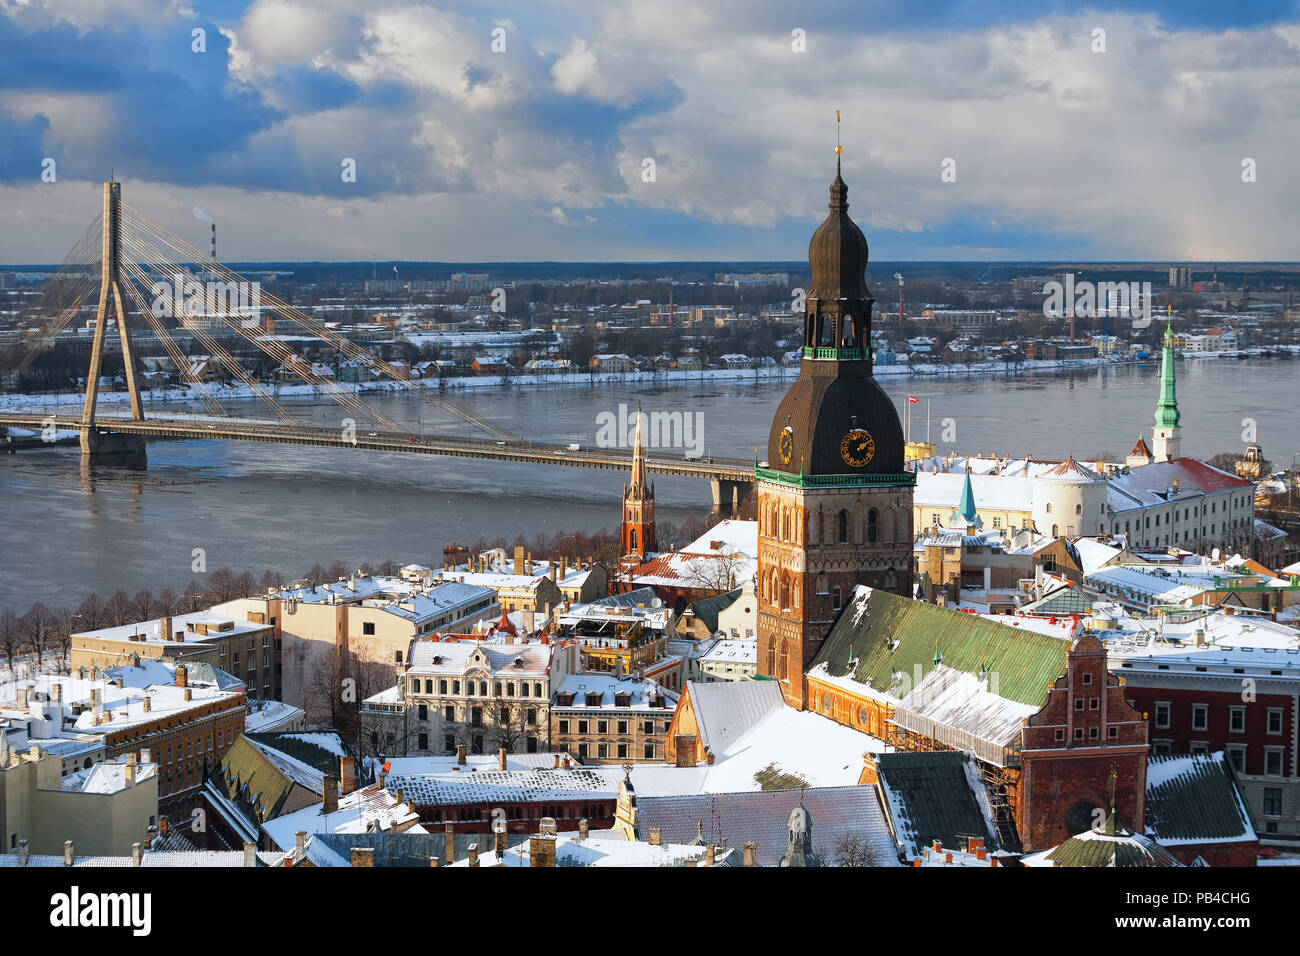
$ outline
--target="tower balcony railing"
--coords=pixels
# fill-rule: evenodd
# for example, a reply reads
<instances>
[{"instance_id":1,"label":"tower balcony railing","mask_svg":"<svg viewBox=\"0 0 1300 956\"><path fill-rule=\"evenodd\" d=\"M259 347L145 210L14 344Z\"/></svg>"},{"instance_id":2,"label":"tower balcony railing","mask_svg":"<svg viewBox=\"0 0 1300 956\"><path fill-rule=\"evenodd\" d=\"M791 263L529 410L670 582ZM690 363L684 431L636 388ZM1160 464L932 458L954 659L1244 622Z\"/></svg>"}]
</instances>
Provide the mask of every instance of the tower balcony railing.
<instances>
[{"instance_id":1,"label":"tower balcony railing","mask_svg":"<svg viewBox=\"0 0 1300 956\"><path fill-rule=\"evenodd\" d=\"M864 350L857 347L822 347L804 346L803 351L803 357L813 359L830 359L844 361L862 360L864 356Z\"/></svg>"},{"instance_id":2,"label":"tower balcony railing","mask_svg":"<svg viewBox=\"0 0 1300 956\"><path fill-rule=\"evenodd\" d=\"M800 487L886 486L890 485L911 486L916 484L916 474L912 472L863 474L819 475L804 475L790 474L756 466L755 473L757 480L765 480Z\"/></svg>"}]
</instances>

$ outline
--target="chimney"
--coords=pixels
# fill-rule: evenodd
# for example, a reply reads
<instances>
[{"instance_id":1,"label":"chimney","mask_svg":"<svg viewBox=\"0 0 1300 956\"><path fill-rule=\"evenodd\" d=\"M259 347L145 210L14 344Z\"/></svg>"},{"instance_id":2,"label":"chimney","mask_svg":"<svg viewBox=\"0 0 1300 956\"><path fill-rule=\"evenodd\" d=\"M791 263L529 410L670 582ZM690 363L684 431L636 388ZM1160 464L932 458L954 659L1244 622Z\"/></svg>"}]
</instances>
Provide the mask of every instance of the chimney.
<instances>
[{"instance_id":1,"label":"chimney","mask_svg":"<svg viewBox=\"0 0 1300 956\"><path fill-rule=\"evenodd\" d=\"M192 701L192 689L188 687L183 687L183 698L186 703Z\"/></svg>"},{"instance_id":2,"label":"chimney","mask_svg":"<svg viewBox=\"0 0 1300 956\"><path fill-rule=\"evenodd\" d=\"M508 842L507 833L504 827L495 831L494 848L499 861L508 848Z\"/></svg>"},{"instance_id":3,"label":"chimney","mask_svg":"<svg viewBox=\"0 0 1300 956\"><path fill-rule=\"evenodd\" d=\"M177 664L175 670L175 686L185 689L188 685L188 671L186 665L182 664Z\"/></svg>"},{"instance_id":4,"label":"chimney","mask_svg":"<svg viewBox=\"0 0 1300 956\"><path fill-rule=\"evenodd\" d=\"M295 849L300 853L304 852L307 835L306 830L299 830L295 832Z\"/></svg>"},{"instance_id":5,"label":"chimney","mask_svg":"<svg viewBox=\"0 0 1300 956\"><path fill-rule=\"evenodd\" d=\"M429 866L432 868L437 868L439 865L439 857L435 856L429 856Z\"/></svg>"},{"instance_id":6,"label":"chimney","mask_svg":"<svg viewBox=\"0 0 1300 956\"><path fill-rule=\"evenodd\" d=\"M579 840L586 840L588 837L589 827L587 819L584 818L579 820L578 828Z\"/></svg>"},{"instance_id":7,"label":"chimney","mask_svg":"<svg viewBox=\"0 0 1300 956\"><path fill-rule=\"evenodd\" d=\"M63 846L63 860L65 866L72 866L74 858L74 843L70 840L66 840Z\"/></svg>"},{"instance_id":8,"label":"chimney","mask_svg":"<svg viewBox=\"0 0 1300 956\"><path fill-rule=\"evenodd\" d=\"M514 549L513 574L521 576L525 574L525 563L524 550L523 546L516 546Z\"/></svg>"},{"instance_id":9,"label":"chimney","mask_svg":"<svg viewBox=\"0 0 1300 956\"><path fill-rule=\"evenodd\" d=\"M134 755L128 755L129 758L124 767L124 775L127 786L132 786L135 784L136 772L136 767L134 761Z\"/></svg>"},{"instance_id":10,"label":"chimney","mask_svg":"<svg viewBox=\"0 0 1300 956\"><path fill-rule=\"evenodd\" d=\"M361 867L368 868L374 868L374 848L369 848L353 847L350 851L350 865L355 868Z\"/></svg>"},{"instance_id":11,"label":"chimney","mask_svg":"<svg viewBox=\"0 0 1300 956\"><path fill-rule=\"evenodd\" d=\"M743 865L746 867L753 867L757 866L757 845L752 842L748 842L742 845L743 859Z\"/></svg>"},{"instance_id":12,"label":"chimney","mask_svg":"<svg viewBox=\"0 0 1300 956\"><path fill-rule=\"evenodd\" d=\"M463 744L457 744L457 765L465 765L467 761L466 756L466 746Z\"/></svg>"},{"instance_id":13,"label":"chimney","mask_svg":"<svg viewBox=\"0 0 1300 956\"><path fill-rule=\"evenodd\" d=\"M507 770L507 752L506 748L502 747L498 751L498 760L499 770L503 771Z\"/></svg>"},{"instance_id":14,"label":"chimney","mask_svg":"<svg viewBox=\"0 0 1300 956\"><path fill-rule=\"evenodd\" d=\"M447 822L444 827L444 856L447 864L449 865L455 861L455 845L453 825Z\"/></svg>"},{"instance_id":15,"label":"chimney","mask_svg":"<svg viewBox=\"0 0 1300 956\"><path fill-rule=\"evenodd\" d=\"M661 832L659 828L650 828L648 836L648 841L651 846L661 846Z\"/></svg>"},{"instance_id":16,"label":"chimney","mask_svg":"<svg viewBox=\"0 0 1300 956\"><path fill-rule=\"evenodd\" d=\"M171 640L173 636L172 629L172 619L170 615L160 618L160 627L159 636L160 640L165 641Z\"/></svg>"},{"instance_id":17,"label":"chimney","mask_svg":"<svg viewBox=\"0 0 1300 956\"><path fill-rule=\"evenodd\" d=\"M143 850L141 842L136 842L132 844L131 851L132 867L138 867L142 865L142 858Z\"/></svg>"},{"instance_id":18,"label":"chimney","mask_svg":"<svg viewBox=\"0 0 1300 956\"><path fill-rule=\"evenodd\" d=\"M147 764L152 762L151 748L142 748L139 753L138 762L141 764Z\"/></svg>"},{"instance_id":19,"label":"chimney","mask_svg":"<svg viewBox=\"0 0 1300 956\"><path fill-rule=\"evenodd\" d=\"M355 788L355 771L354 758L350 756L344 756L340 758L340 773L339 777L341 785L341 793L345 796L351 793Z\"/></svg>"},{"instance_id":20,"label":"chimney","mask_svg":"<svg viewBox=\"0 0 1300 956\"><path fill-rule=\"evenodd\" d=\"M19 841L18 853L19 863L20 866L27 866L29 861L30 851L27 838Z\"/></svg>"},{"instance_id":21,"label":"chimney","mask_svg":"<svg viewBox=\"0 0 1300 956\"><path fill-rule=\"evenodd\" d=\"M468 866L473 867L479 867L478 856L478 846L477 842L471 842L468 847Z\"/></svg>"},{"instance_id":22,"label":"chimney","mask_svg":"<svg viewBox=\"0 0 1300 956\"><path fill-rule=\"evenodd\" d=\"M705 854L705 866L711 867L715 865L716 856L715 845L710 844L706 845Z\"/></svg>"},{"instance_id":23,"label":"chimney","mask_svg":"<svg viewBox=\"0 0 1300 956\"><path fill-rule=\"evenodd\" d=\"M161 839L166 839L169 832L169 816L164 814L159 816L158 829L158 834Z\"/></svg>"},{"instance_id":24,"label":"chimney","mask_svg":"<svg viewBox=\"0 0 1300 956\"><path fill-rule=\"evenodd\" d=\"M145 714L151 712L151 699L148 695L142 698L142 710Z\"/></svg>"},{"instance_id":25,"label":"chimney","mask_svg":"<svg viewBox=\"0 0 1300 956\"><path fill-rule=\"evenodd\" d=\"M553 753L553 769L560 769L560 753Z\"/></svg>"},{"instance_id":26,"label":"chimney","mask_svg":"<svg viewBox=\"0 0 1300 956\"><path fill-rule=\"evenodd\" d=\"M256 844L252 842L244 842L242 846L243 852L243 866L246 868L257 866L257 857Z\"/></svg>"},{"instance_id":27,"label":"chimney","mask_svg":"<svg viewBox=\"0 0 1300 956\"><path fill-rule=\"evenodd\" d=\"M20 709L26 709L28 706L28 695L29 691L28 686L24 684L16 688L16 706Z\"/></svg>"},{"instance_id":28,"label":"chimney","mask_svg":"<svg viewBox=\"0 0 1300 956\"><path fill-rule=\"evenodd\" d=\"M554 835L542 834L530 837L529 846L530 867L556 867L556 840Z\"/></svg>"},{"instance_id":29,"label":"chimney","mask_svg":"<svg viewBox=\"0 0 1300 956\"><path fill-rule=\"evenodd\" d=\"M326 774L322 779L323 792L322 799L322 811L325 815L338 811L338 796L339 782L335 776Z\"/></svg>"},{"instance_id":30,"label":"chimney","mask_svg":"<svg viewBox=\"0 0 1300 956\"><path fill-rule=\"evenodd\" d=\"M557 827L555 817L546 816L541 819L539 823L539 833L543 835L557 836Z\"/></svg>"}]
</instances>

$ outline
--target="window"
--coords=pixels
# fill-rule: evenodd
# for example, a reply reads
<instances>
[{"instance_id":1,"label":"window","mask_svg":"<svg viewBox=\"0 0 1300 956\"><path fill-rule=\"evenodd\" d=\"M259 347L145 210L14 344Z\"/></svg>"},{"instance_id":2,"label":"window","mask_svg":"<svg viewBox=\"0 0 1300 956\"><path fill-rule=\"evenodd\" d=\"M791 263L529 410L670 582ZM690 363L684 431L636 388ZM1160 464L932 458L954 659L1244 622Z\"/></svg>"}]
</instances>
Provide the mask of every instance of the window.
<instances>
[{"instance_id":1,"label":"window","mask_svg":"<svg viewBox=\"0 0 1300 956\"><path fill-rule=\"evenodd\" d=\"M421 703L418 707L418 719L421 721L427 721L428 717L428 710L427 705Z\"/></svg>"},{"instance_id":2,"label":"window","mask_svg":"<svg viewBox=\"0 0 1300 956\"><path fill-rule=\"evenodd\" d=\"M1108 738L1112 739L1117 738L1118 732L1118 728L1113 725L1108 726Z\"/></svg>"},{"instance_id":3,"label":"window","mask_svg":"<svg viewBox=\"0 0 1300 956\"><path fill-rule=\"evenodd\" d=\"M1155 706L1155 727L1163 729L1170 727L1170 703L1166 702L1157 702Z\"/></svg>"},{"instance_id":4,"label":"window","mask_svg":"<svg viewBox=\"0 0 1300 956\"><path fill-rule=\"evenodd\" d=\"M1055 738L1057 742L1065 740L1065 731L1062 727L1055 730Z\"/></svg>"},{"instance_id":5,"label":"window","mask_svg":"<svg viewBox=\"0 0 1300 956\"><path fill-rule=\"evenodd\" d=\"M444 719L449 722L453 722L455 720L454 713L454 706L449 705L444 708Z\"/></svg>"},{"instance_id":6,"label":"window","mask_svg":"<svg viewBox=\"0 0 1300 956\"><path fill-rule=\"evenodd\" d=\"M849 516L847 511L841 510L838 516L838 543L845 544L849 542Z\"/></svg>"},{"instance_id":7,"label":"window","mask_svg":"<svg viewBox=\"0 0 1300 956\"><path fill-rule=\"evenodd\" d=\"M561 734L569 734L569 721L566 719L562 719L558 721L558 732Z\"/></svg>"},{"instance_id":8,"label":"window","mask_svg":"<svg viewBox=\"0 0 1300 956\"><path fill-rule=\"evenodd\" d=\"M1264 815L1269 816L1280 816L1282 811L1282 793L1281 788L1271 787L1265 787L1263 790L1263 796L1262 807Z\"/></svg>"},{"instance_id":9,"label":"window","mask_svg":"<svg viewBox=\"0 0 1300 956\"><path fill-rule=\"evenodd\" d=\"M1086 685L1091 683L1092 679L1092 673L1084 673L1082 676L1082 683Z\"/></svg>"},{"instance_id":10,"label":"window","mask_svg":"<svg viewBox=\"0 0 1300 956\"><path fill-rule=\"evenodd\" d=\"M599 743L597 746L597 758L607 758L608 754L608 745L604 743Z\"/></svg>"},{"instance_id":11,"label":"window","mask_svg":"<svg viewBox=\"0 0 1300 956\"><path fill-rule=\"evenodd\" d=\"M1233 733L1243 733L1245 730L1245 717L1246 711L1245 707L1234 706L1230 708L1229 715L1229 730Z\"/></svg>"},{"instance_id":12,"label":"window","mask_svg":"<svg viewBox=\"0 0 1300 956\"><path fill-rule=\"evenodd\" d=\"M456 741L454 735L449 735L444 736L444 749L447 754L456 752Z\"/></svg>"},{"instance_id":13,"label":"window","mask_svg":"<svg viewBox=\"0 0 1300 956\"><path fill-rule=\"evenodd\" d=\"M588 721L584 720L580 720L577 722L578 726L578 734L584 734L588 733Z\"/></svg>"},{"instance_id":14,"label":"window","mask_svg":"<svg viewBox=\"0 0 1300 956\"><path fill-rule=\"evenodd\" d=\"M476 706L471 708L470 713L470 722L472 726L477 727L482 726L482 708Z\"/></svg>"},{"instance_id":15,"label":"window","mask_svg":"<svg viewBox=\"0 0 1300 956\"><path fill-rule=\"evenodd\" d=\"M1076 504L1075 512L1077 516L1082 514L1082 508L1081 504Z\"/></svg>"},{"instance_id":16,"label":"window","mask_svg":"<svg viewBox=\"0 0 1300 956\"><path fill-rule=\"evenodd\" d=\"M439 680L439 694L443 695L447 694L447 680Z\"/></svg>"},{"instance_id":17,"label":"window","mask_svg":"<svg viewBox=\"0 0 1300 956\"><path fill-rule=\"evenodd\" d=\"M601 734L607 733L607 720L599 720L597 723L597 732Z\"/></svg>"},{"instance_id":18,"label":"window","mask_svg":"<svg viewBox=\"0 0 1300 956\"><path fill-rule=\"evenodd\" d=\"M1280 708L1269 708L1267 712L1267 733L1270 735L1281 735L1283 726L1283 710Z\"/></svg>"},{"instance_id":19,"label":"window","mask_svg":"<svg viewBox=\"0 0 1300 956\"><path fill-rule=\"evenodd\" d=\"M1192 730L1206 730L1208 727L1208 704L1192 704Z\"/></svg>"},{"instance_id":20,"label":"window","mask_svg":"<svg viewBox=\"0 0 1300 956\"><path fill-rule=\"evenodd\" d=\"M1229 745L1225 748L1227 756L1235 771L1239 773L1245 773L1245 754L1246 748L1242 745Z\"/></svg>"},{"instance_id":21,"label":"window","mask_svg":"<svg viewBox=\"0 0 1300 956\"><path fill-rule=\"evenodd\" d=\"M1094 697L1089 699L1089 710L1099 710L1099 698Z\"/></svg>"},{"instance_id":22,"label":"window","mask_svg":"<svg viewBox=\"0 0 1300 956\"><path fill-rule=\"evenodd\" d=\"M1265 775L1270 776L1281 776L1283 771L1283 752L1281 748L1271 747L1265 748Z\"/></svg>"},{"instance_id":23,"label":"window","mask_svg":"<svg viewBox=\"0 0 1300 956\"><path fill-rule=\"evenodd\" d=\"M832 591L833 607L835 610L839 610L842 606L842 591L840 587L835 587Z\"/></svg>"},{"instance_id":24,"label":"window","mask_svg":"<svg viewBox=\"0 0 1300 956\"><path fill-rule=\"evenodd\" d=\"M1080 697L1075 699L1074 703L1075 705L1075 710L1081 711L1084 709L1085 703L1084 698Z\"/></svg>"},{"instance_id":25,"label":"window","mask_svg":"<svg viewBox=\"0 0 1300 956\"><path fill-rule=\"evenodd\" d=\"M424 752L428 749L428 733L418 733L418 748Z\"/></svg>"},{"instance_id":26,"label":"window","mask_svg":"<svg viewBox=\"0 0 1300 956\"><path fill-rule=\"evenodd\" d=\"M655 725L653 720L646 720L643 724L643 733L648 734L653 734L655 731Z\"/></svg>"},{"instance_id":27,"label":"window","mask_svg":"<svg viewBox=\"0 0 1300 956\"><path fill-rule=\"evenodd\" d=\"M651 742L644 745L643 757L647 760L653 760L655 757L655 746Z\"/></svg>"},{"instance_id":28,"label":"window","mask_svg":"<svg viewBox=\"0 0 1300 956\"><path fill-rule=\"evenodd\" d=\"M1083 728L1075 728L1074 733L1074 740L1083 740Z\"/></svg>"},{"instance_id":29,"label":"window","mask_svg":"<svg viewBox=\"0 0 1300 956\"><path fill-rule=\"evenodd\" d=\"M1189 744L1189 753L1193 755L1208 755L1210 752L1210 747L1208 741L1191 741Z\"/></svg>"},{"instance_id":30,"label":"window","mask_svg":"<svg viewBox=\"0 0 1300 956\"><path fill-rule=\"evenodd\" d=\"M617 733L624 735L628 733L628 721L624 720L619 720L617 723ZM625 756L625 754L620 754L620 756Z\"/></svg>"},{"instance_id":31,"label":"window","mask_svg":"<svg viewBox=\"0 0 1300 956\"><path fill-rule=\"evenodd\" d=\"M375 635L375 622L363 622L363 635L367 636L371 636Z\"/></svg>"},{"instance_id":32,"label":"window","mask_svg":"<svg viewBox=\"0 0 1300 956\"><path fill-rule=\"evenodd\" d=\"M628 745L624 743L617 744L617 757L622 758L626 758L628 755Z\"/></svg>"}]
</instances>

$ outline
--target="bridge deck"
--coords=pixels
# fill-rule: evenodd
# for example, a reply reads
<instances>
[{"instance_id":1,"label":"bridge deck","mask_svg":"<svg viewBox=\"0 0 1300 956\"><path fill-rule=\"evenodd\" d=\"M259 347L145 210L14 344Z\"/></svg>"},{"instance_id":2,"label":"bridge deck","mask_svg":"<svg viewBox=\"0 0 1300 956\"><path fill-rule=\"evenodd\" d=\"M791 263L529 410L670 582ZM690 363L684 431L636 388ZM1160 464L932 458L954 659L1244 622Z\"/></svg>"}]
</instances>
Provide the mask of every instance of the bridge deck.
<instances>
[{"instance_id":1,"label":"bridge deck","mask_svg":"<svg viewBox=\"0 0 1300 956\"><path fill-rule=\"evenodd\" d=\"M353 438L346 437L341 429L263 422L213 419L185 420L150 418L142 420L97 416L95 426L100 431L178 440L216 439L331 447L487 459L562 466L628 471L631 464L631 450L585 448L574 451L562 445L542 443L518 443L457 437L357 430ZM754 481L754 462L730 458L692 459L646 454L647 470L658 474L732 481ZM0 427L80 429L80 417L22 414L0 414Z\"/></svg>"}]
</instances>

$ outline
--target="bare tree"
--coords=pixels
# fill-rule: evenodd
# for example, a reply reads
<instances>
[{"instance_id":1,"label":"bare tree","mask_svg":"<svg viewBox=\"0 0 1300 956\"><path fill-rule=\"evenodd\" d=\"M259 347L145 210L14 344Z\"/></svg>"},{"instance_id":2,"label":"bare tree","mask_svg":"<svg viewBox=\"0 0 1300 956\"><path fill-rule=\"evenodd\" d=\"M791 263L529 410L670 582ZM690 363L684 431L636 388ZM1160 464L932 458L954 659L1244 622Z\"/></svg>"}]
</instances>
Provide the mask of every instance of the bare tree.
<instances>
[{"instance_id":1,"label":"bare tree","mask_svg":"<svg viewBox=\"0 0 1300 956\"><path fill-rule=\"evenodd\" d=\"M53 612L43 603L38 602L22 618L20 624L24 651L35 655L38 668L42 665L45 656L54 646L57 620Z\"/></svg>"},{"instance_id":2,"label":"bare tree","mask_svg":"<svg viewBox=\"0 0 1300 956\"><path fill-rule=\"evenodd\" d=\"M82 601L77 610L74 619L79 630L93 630L103 626L105 621L103 607L103 603L97 594L91 594Z\"/></svg>"},{"instance_id":3,"label":"bare tree","mask_svg":"<svg viewBox=\"0 0 1300 956\"><path fill-rule=\"evenodd\" d=\"M18 616L12 611L7 609L0 613L0 653L5 654L7 669L12 670L14 657L18 654L22 646L22 630Z\"/></svg>"},{"instance_id":4,"label":"bare tree","mask_svg":"<svg viewBox=\"0 0 1300 956\"><path fill-rule=\"evenodd\" d=\"M151 619L157 615L157 603L151 591L142 588L131 600L130 604L132 617L137 621L142 621Z\"/></svg>"},{"instance_id":5,"label":"bare tree","mask_svg":"<svg viewBox=\"0 0 1300 956\"><path fill-rule=\"evenodd\" d=\"M132 622L132 606L131 601L125 590L118 589L104 602L103 609L104 626L120 626Z\"/></svg>"},{"instance_id":6,"label":"bare tree","mask_svg":"<svg viewBox=\"0 0 1300 956\"><path fill-rule=\"evenodd\" d=\"M201 585L196 581L192 581L183 594L178 598L176 610L180 614L194 613L204 609L209 603Z\"/></svg>"},{"instance_id":7,"label":"bare tree","mask_svg":"<svg viewBox=\"0 0 1300 956\"><path fill-rule=\"evenodd\" d=\"M693 587L723 593L733 590L740 584L740 578L744 571L748 558L740 551L725 546L713 554L700 556L689 561L686 570L686 579Z\"/></svg>"},{"instance_id":8,"label":"bare tree","mask_svg":"<svg viewBox=\"0 0 1300 956\"><path fill-rule=\"evenodd\" d=\"M872 867L880 865L879 853L876 847L857 832L849 832L844 834L836 844L834 852L835 865L845 867Z\"/></svg>"},{"instance_id":9,"label":"bare tree","mask_svg":"<svg viewBox=\"0 0 1300 956\"><path fill-rule=\"evenodd\" d=\"M177 596L169 589L165 589L158 594L155 602L156 606L156 613L160 616L170 616L175 612L177 604Z\"/></svg>"},{"instance_id":10,"label":"bare tree","mask_svg":"<svg viewBox=\"0 0 1300 956\"><path fill-rule=\"evenodd\" d=\"M267 569L262 576L260 583L261 588L267 590L274 588L281 588L284 584L284 576L278 571Z\"/></svg>"}]
</instances>

